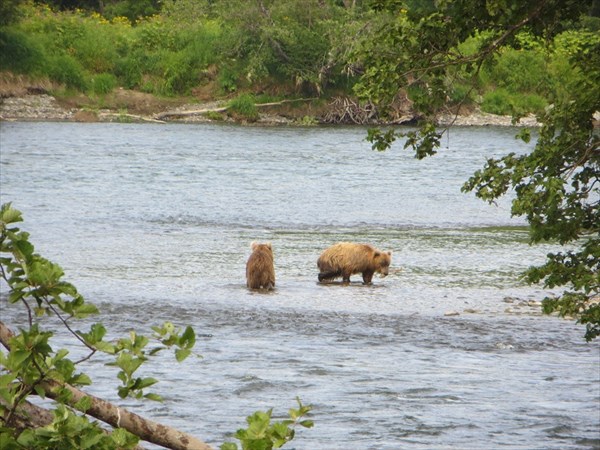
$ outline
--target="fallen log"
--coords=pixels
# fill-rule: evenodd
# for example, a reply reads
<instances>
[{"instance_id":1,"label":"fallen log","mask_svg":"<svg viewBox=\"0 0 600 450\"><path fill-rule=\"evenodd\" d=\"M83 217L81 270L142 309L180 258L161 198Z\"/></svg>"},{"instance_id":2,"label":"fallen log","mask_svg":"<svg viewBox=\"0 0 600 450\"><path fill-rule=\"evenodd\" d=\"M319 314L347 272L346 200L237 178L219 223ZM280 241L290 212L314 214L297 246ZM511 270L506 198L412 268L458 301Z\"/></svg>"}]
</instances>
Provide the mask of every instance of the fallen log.
<instances>
[{"instance_id":1,"label":"fallen log","mask_svg":"<svg viewBox=\"0 0 600 450\"><path fill-rule=\"evenodd\" d=\"M147 122L160 123L165 123L164 121L151 117L137 115L126 113L109 113L103 112L99 114L99 117L113 117L117 119L128 118L137 121Z\"/></svg>"},{"instance_id":2,"label":"fallen log","mask_svg":"<svg viewBox=\"0 0 600 450\"><path fill-rule=\"evenodd\" d=\"M227 105L226 107L206 108L197 110L175 111L169 111L158 114L153 117L158 120L162 120L169 117L174 117L196 115L205 114L211 112L224 112L228 109Z\"/></svg>"},{"instance_id":3,"label":"fallen log","mask_svg":"<svg viewBox=\"0 0 600 450\"><path fill-rule=\"evenodd\" d=\"M206 108L194 110L176 110L168 111L158 114L154 115L154 119L158 120L162 120L171 117L180 117L204 114L212 112L216 112L218 113L227 111L229 108L229 106L220 106L216 107ZM315 100L315 98L305 98L301 99L287 99L276 102L260 103L256 103L254 106L258 108L262 107L277 106L287 103L302 101L308 101Z\"/></svg>"},{"instance_id":4,"label":"fallen log","mask_svg":"<svg viewBox=\"0 0 600 450\"><path fill-rule=\"evenodd\" d=\"M86 393L72 386L49 379L46 379L39 384L46 396L52 399L57 399L64 388L71 394L66 402L69 406L73 406L84 398L89 399L91 406L85 413L114 427L120 427L137 436L142 440L174 450L212 450L211 446L191 435L142 417L138 415L95 396ZM10 338L15 334L0 320L0 342L10 352ZM63 394L60 399L65 399Z\"/></svg>"}]
</instances>

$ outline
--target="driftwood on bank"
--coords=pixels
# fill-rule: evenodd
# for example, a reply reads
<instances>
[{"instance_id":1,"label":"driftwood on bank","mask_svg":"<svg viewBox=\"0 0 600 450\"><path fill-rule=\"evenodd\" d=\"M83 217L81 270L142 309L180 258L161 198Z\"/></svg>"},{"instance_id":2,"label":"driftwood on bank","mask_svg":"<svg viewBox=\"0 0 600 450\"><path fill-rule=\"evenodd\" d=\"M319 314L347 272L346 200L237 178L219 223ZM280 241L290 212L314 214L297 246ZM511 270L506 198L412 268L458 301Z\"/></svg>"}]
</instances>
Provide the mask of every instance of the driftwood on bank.
<instances>
[{"instance_id":1,"label":"driftwood on bank","mask_svg":"<svg viewBox=\"0 0 600 450\"><path fill-rule=\"evenodd\" d=\"M170 117L179 117L199 115L210 113L219 113L227 111L231 106L215 106L212 107L194 110L174 110L156 114L154 117L155 120L161 121ZM288 103L303 101L310 101L315 99L313 98L305 98L301 99L288 99L277 102L261 103L256 103L254 106L258 108L265 107L282 105Z\"/></svg>"},{"instance_id":2,"label":"driftwood on bank","mask_svg":"<svg viewBox=\"0 0 600 450\"><path fill-rule=\"evenodd\" d=\"M324 118L324 123L337 124L355 124L362 125L367 124L376 119L377 115L376 108L370 103L362 105L353 99L346 97L335 97L332 101Z\"/></svg>"},{"instance_id":3,"label":"driftwood on bank","mask_svg":"<svg viewBox=\"0 0 600 450\"><path fill-rule=\"evenodd\" d=\"M131 114L127 113L109 113L103 112L99 114L99 118L112 118L119 119L126 118L131 119L135 121L147 122L158 123L166 123L163 121L155 118L138 115Z\"/></svg>"},{"instance_id":4,"label":"driftwood on bank","mask_svg":"<svg viewBox=\"0 0 600 450\"><path fill-rule=\"evenodd\" d=\"M89 399L92 406L85 413L114 427L120 427L137 436L142 440L171 449L182 450L211 450L212 447L191 435L142 417L138 415L95 396L86 393L72 386L48 379L41 382L38 386L44 390L46 396L55 400L63 389L67 389L71 395L67 402L71 407L84 398ZM0 320L0 342L6 349L10 350L10 339L13 335L12 331ZM38 424L31 422L31 427L44 426L44 421Z\"/></svg>"}]
</instances>

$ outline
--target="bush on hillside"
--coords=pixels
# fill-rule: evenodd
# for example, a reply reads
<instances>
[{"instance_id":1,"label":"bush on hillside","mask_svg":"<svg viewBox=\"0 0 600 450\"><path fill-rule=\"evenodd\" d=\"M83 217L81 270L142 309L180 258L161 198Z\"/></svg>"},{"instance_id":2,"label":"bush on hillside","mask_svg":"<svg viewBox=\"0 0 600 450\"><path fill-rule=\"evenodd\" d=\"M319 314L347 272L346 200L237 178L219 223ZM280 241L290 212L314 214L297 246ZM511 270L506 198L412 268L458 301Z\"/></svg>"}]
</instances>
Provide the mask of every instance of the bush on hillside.
<instances>
[{"instance_id":1,"label":"bush on hillside","mask_svg":"<svg viewBox=\"0 0 600 450\"><path fill-rule=\"evenodd\" d=\"M8 29L0 30L0 70L26 74L35 75L41 72L44 65L45 57L43 47L25 33L21 31Z\"/></svg>"}]
</instances>

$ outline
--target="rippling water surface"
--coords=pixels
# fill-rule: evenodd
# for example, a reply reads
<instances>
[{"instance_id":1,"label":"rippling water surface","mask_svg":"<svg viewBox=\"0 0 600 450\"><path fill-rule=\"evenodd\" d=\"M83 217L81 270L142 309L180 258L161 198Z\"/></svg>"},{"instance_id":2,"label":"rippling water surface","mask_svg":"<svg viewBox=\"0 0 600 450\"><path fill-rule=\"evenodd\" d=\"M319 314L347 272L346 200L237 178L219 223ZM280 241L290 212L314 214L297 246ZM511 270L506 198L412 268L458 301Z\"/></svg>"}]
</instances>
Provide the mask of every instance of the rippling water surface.
<instances>
[{"instance_id":1,"label":"rippling water surface","mask_svg":"<svg viewBox=\"0 0 600 450\"><path fill-rule=\"evenodd\" d=\"M438 156L419 162L399 147L383 154L370 151L363 128L260 128L202 125L2 123L0 130L1 196L24 213L25 225L38 252L64 267L67 279L102 309L102 319L116 337L133 327L141 331L166 320L193 325L198 335L197 350L203 355L175 366L165 354L144 370L161 381L155 389L166 398L164 404L122 402L108 386L115 376L110 368L95 368L91 391L152 418L188 431L218 447L254 410L271 408L281 418L299 397L313 408L314 429L299 431L291 449L439 449L450 448L581 449L600 448L600 346L583 341L583 328L554 317L542 316L536 303L548 292L522 284L517 275L529 265L541 263L554 245L529 246L523 220L511 218L508 199L491 206L459 191L463 182L490 157L530 148L514 139L513 129L479 128L454 129ZM367 242L393 252L392 274L368 287L359 283L360 276L349 286L317 284L316 258L325 247L340 240ZM269 294L250 292L244 286L245 263L252 240L273 242L278 288ZM14 327L23 315L2 297L2 315Z\"/></svg>"}]
</instances>

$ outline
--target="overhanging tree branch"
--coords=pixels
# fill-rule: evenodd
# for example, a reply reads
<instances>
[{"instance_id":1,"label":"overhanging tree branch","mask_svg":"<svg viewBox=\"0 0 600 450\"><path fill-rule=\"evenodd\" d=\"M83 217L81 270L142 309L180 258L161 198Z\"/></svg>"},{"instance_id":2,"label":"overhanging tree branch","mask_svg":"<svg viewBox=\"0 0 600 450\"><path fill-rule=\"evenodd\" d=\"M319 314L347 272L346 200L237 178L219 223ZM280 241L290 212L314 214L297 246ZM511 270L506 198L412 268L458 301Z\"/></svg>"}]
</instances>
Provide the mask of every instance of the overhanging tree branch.
<instances>
[{"instance_id":1,"label":"overhanging tree branch","mask_svg":"<svg viewBox=\"0 0 600 450\"><path fill-rule=\"evenodd\" d=\"M65 403L72 407L83 399L88 399L91 406L85 413L109 425L122 428L137 436L142 440L175 450L212 450L211 446L191 435L142 417L138 415L95 396L86 393L70 385L58 382L51 379L46 379L39 383L46 396L52 399L57 399L61 394L61 401L65 397L60 393L66 389L70 395ZM0 320L0 343L10 352L10 340L14 333Z\"/></svg>"}]
</instances>

